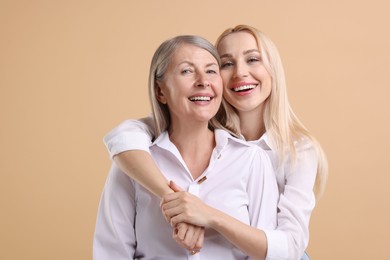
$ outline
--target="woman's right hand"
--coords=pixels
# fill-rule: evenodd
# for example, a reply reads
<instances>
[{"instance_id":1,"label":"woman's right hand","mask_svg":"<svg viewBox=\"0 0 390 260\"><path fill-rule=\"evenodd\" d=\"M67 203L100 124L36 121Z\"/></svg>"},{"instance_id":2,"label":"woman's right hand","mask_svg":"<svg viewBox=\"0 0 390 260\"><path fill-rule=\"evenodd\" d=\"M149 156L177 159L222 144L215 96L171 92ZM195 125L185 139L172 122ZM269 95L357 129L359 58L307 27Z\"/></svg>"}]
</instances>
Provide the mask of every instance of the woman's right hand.
<instances>
[{"instance_id":1,"label":"woman's right hand","mask_svg":"<svg viewBox=\"0 0 390 260\"><path fill-rule=\"evenodd\" d=\"M203 227L195 226L190 224L184 223L179 223L173 230L173 237L177 243L181 246L185 248L193 254L194 254L200 251L203 245L204 237L204 233L205 231Z\"/></svg>"}]
</instances>

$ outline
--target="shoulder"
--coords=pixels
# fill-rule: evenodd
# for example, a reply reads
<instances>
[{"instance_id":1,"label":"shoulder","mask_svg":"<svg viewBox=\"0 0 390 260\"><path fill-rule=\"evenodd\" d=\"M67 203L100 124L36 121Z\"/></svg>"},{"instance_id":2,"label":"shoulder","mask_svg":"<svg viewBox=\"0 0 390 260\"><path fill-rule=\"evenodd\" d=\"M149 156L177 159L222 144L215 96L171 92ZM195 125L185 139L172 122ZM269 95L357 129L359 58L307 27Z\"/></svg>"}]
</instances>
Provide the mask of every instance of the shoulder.
<instances>
[{"instance_id":1,"label":"shoulder","mask_svg":"<svg viewBox=\"0 0 390 260\"><path fill-rule=\"evenodd\" d=\"M302 153L310 152L311 153L316 153L317 148L317 144L311 139L308 137L302 137L294 141L294 144L297 154Z\"/></svg>"},{"instance_id":2,"label":"shoulder","mask_svg":"<svg viewBox=\"0 0 390 260\"><path fill-rule=\"evenodd\" d=\"M308 137L304 137L294 142L295 147L296 151L295 157L290 154L287 155L284 168L286 176L290 176L293 172L295 176L307 176L307 174L315 176L316 174L320 156L319 152L319 148L317 143Z\"/></svg>"},{"instance_id":3,"label":"shoulder","mask_svg":"<svg viewBox=\"0 0 390 260\"><path fill-rule=\"evenodd\" d=\"M222 129L216 129L215 132L216 145L219 146L225 146L227 145L232 146L243 147L241 148L255 147L255 145L251 143L244 140L244 139L233 136L228 132Z\"/></svg>"},{"instance_id":4,"label":"shoulder","mask_svg":"<svg viewBox=\"0 0 390 260\"><path fill-rule=\"evenodd\" d=\"M261 157L265 157L268 159L268 152L256 143L254 142L249 142L242 138L238 138L233 136L226 131L225 130L217 129L215 132L216 143L217 149L227 148L232 149L237 152L241 152L246 154L246 156L250 155L254 158Z\"/></svg>"},{"instance_id":5,"label":"shoulder","mask_svg":"<svg viewBox=\"0 0 390 260\"><path fill-rule=\"evenodd\" d=\"M259 156L267 156L266 152L262 149L256 145L248 142L242 139L237 138L231 135L227 132L223 130L217 129L215 132L216 146L216 150L221 153L229 155L230 160L234 160L245 161L246 166L251 165L256 161L259 161Z\"/></svg>"}]
</instances>

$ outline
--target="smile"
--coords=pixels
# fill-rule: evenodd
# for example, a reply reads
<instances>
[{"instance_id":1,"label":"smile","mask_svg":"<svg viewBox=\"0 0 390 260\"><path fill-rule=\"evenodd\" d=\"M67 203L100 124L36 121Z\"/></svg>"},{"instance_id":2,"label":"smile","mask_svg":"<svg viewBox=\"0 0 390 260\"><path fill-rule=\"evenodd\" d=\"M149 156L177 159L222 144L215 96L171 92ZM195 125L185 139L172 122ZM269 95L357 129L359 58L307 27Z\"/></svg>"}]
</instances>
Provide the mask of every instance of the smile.
<instances>
[{"instance_id":1,"label":"smile","mask_svg":"<svg viewBox=\"0 0 390 260\"><path fill-rule=\"evenodd\" d=\"M212 97L206 96L193 96L195 97L190 97L189 100L192 101L211 101Z\"/></svg>"},{"instance_id":2,"label":"smile","mask_svg":"<svg viewBox=\"0 0 390 260\"><path fill-rule=\"evenodd\" d=\"M240 86L232 89L233 91L238 92L249 90L253 89L258 85L242 85L244 86Z\"/></svg>"}]
</instances>

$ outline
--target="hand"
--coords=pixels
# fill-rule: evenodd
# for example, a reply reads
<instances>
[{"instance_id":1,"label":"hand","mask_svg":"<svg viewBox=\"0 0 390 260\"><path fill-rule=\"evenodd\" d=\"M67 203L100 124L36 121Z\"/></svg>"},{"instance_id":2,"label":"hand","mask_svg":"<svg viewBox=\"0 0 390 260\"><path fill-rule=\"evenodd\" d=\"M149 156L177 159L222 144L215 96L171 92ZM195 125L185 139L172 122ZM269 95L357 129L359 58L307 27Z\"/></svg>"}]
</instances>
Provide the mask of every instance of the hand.
<instances>
[{"instance_id":1,"label":"hand","mask_svg":"<svg viewBox=\"0 0 390 260\"><path fill-rule=\"evenodd\" d=\"M203 245L204 237L204 228L185 223L179 223L173 230L173 237L178 244L183 247L190 251L192 254L196 253L200 251Z\"/></svg>"},{"instance_id":2,"label":"hand","mask_svg":"<svg viewBox=\"0 0 390 260\"><path fill-rule=\"evenodd\" d=\"M190 224L184 223L179 223L176 225L174 225L173 233L173 237L178 244L183 247L190 251L194 254L195 253L199 252L203 245L204 237L204 228ZM171 181L170 184L170 188L175 192L181 192L184 190ZM164 214L167 221L170 222L170 219ZM161 207L164 200L162 198Z\"/></svg>"},{"instance_id":3,"label":"hand","mask_svg":"<svg viewBox=\"0 0 390 260\"><path fill-rule=\"evenodd\" d=\"M177 224L185 222L186 223L196 225L196 226L207 227L210 225L211 219L213 215L212 211L213 209L205 204L197 197L189 193L184 191L173 182L171 180L170 187L177 192L163 196L161 203L161 207L163 214L166 219L171 225L172 227L176 227Z\"/></svg>"}]
</instances>

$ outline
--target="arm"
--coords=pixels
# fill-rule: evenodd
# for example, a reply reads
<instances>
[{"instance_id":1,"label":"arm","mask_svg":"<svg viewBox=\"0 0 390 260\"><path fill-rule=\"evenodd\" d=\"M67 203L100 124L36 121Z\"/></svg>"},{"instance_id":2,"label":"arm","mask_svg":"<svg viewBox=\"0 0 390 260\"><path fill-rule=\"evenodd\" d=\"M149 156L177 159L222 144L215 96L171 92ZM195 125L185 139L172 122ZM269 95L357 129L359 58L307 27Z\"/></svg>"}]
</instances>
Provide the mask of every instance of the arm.
<instances>
[{"instance_id":1,"label":"arm","mask_svg":"<svg viewBox=\"0 0 390 260\"><path fill-rule=\"evenodd\" d=\"M127 120L109 132L104 138L104 142L111 156L121 170L138 183L155 195L159 197L173 192L170 188L166 179L157 166L150 154L149 147L154 136L154 119L150 116L139 120ZM202 248L203 242L204 232L203 228L183 224L175 235L179 234L182 239L180 242L176 240L181 246L189 250L198 249Z\"/></svg>"},{"instance_id":2,"label":"arm","mask_svg":"<svg viewBox=\"0 0 390 260\"><path fill-rule=\"evenodd\" d=\"M267 239L264 232L260 229L274 229L276 226L276 218L278 195L278 191L272 166L266 154L264 151L255 154L253 170L247 183L247 189L249 201L248 210L251 224L250 226L223 212L209 206L204 203L198 198L186 192L179 192L164 196L163 200L162 209L167 219L169 219L172 225L183 222L214 229L221 234L233 244L246 254L256 259L265 259L267 252Z\"/></svg>"},{"instance_id":3,"label":"arm","mask_svg":"<svg viewBox=\"0 0 390 260\"><path fill-rule=\"evenodd\" d=\"M134 226L135 214L135 196L134 187L131 180L124 174L113 164L106 182L101 198L99 206L93 242L93 260L118 259L133 259L135 252L136 242Z\"/></svg>"},{"instance_id":4,"label":"arm","mask_svg":"<svg viewBox=\"0 0 390 260\"><path fill-rule=\"evenodd\" d=\"M144 151L135 150L133 151L126 151L114 156L114 160L119 167L129 176L141 185L157 196L160 197L166 194L174 192L170 188L166 179L157 166L154 161L150 154Z\"/></svg>"},{"instance_id":5,"label":"arm","mask_svg":"<svg viewBox=\"0 0 390 260\"><path fill-rule=\"evenodd\" d=\"M308 244L309 236L309 225L310 217L315 205L315 197L313 191L317 168L318 161L318 157L312 142L307 142L298 146L297 153L297 160L295 164L287 163L284 167L284 172L276 173L283 178L282 182L285 183L284 188L282 185L280 199L278 205L279 212L277 216L278 220L278 225L276 230L267 230L266 233L268 241L268 257L278 259L300 259L304 252Z\"/></svg>"},{"instance_id":6,"label":"arm","mask_svg":"<svg viewBox=\"0 0 390 260\"><path fill-rule=\"evenodd\" d=\"M183 222L190 223L194 225L201 226L214 229L221 234L239 249L255 259L265 259L267 243L266 237L263 231L245 224L234 218L214 208L208 206L195 196L187 192L177 192L175 193L164 196L162 209L167 218L170 218L170 222L172 226L176 225Z\"/></svg>"},{"instance_id":7,"label":"arm","mask_svg":"<svg viewBox=\"0 0 390 260\"><path fill-rule=\"evenodd\" d=\"M127 120L109 132L104 138L104 142L111 156L123 172L154 194L159 197L172 191L169 187L166 179L160 171L149 153L149 147L154 136L154 125L153 118L151 116L138 120Z\"/></svg>"}]
</instances>

